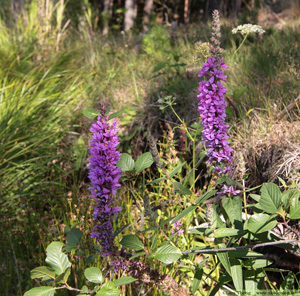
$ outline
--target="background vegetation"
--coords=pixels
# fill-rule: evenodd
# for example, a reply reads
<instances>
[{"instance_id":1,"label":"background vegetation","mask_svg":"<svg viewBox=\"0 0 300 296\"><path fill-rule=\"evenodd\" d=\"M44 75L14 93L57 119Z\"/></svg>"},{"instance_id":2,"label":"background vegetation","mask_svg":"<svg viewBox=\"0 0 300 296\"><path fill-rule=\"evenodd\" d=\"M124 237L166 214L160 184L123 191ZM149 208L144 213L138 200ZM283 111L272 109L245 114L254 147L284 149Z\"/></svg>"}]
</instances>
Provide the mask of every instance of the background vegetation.
<instances>
[{"instance_id":1,"label":"background vegetation","mask_svg":"<svg viewBox=\"0 0 300 296\"><path fill-rule=\"evenodd\" d=\"M175 99L174 108L190 127L198 120L196 95L198 82L197 74L207 54L205 44L209 40L210 22L203 22L209 15L211 8L218 6L224 14L221 43L228 66L228 116L232 145L235 150L235 178L246 176L246 185L255 186L267 181L278 181L278 175L287 182L299 184L299 111L298 106L300 67L299 44L299 6L297 2L276 1L275 6L266 1L222 1L228 6L212 1L188 1L188 19L184 12L186 1L154 2L149 22L143 20L143 1L136 3L141 7L135 18L135 25L125 30L125 1L113 1L108 21L109 30L105 33L104 3L95 1L36 1L5 1L0 13L0 219L1 234L0 267L0 287L3 295L21 295L34 284L30 278L30 270L44 262L45 247L52 241L64 239L63 233L77 224L88 241L92 222L92 203L89 198L87 172L89 134L88 129L91 122L82 116L82 110L91 107L98 109L103 105L110 107L112 111L123 111L119 117L121 143L120 150L133 154L135 158L148 149L146 135L149 130L159 139L161 152L171 155L177 148L178 130L173 134L172 128L179 122L170 110L161 110L159 100ZM263 35L249 38L237 56L231 55L243 39L231 34L232 27L245 22L260 22L267 32ZM131 194L120 192L117 203L122 206L121 216L116 223L116 228L132 222L136 213ZM170 198L157 187L157 193L151 193L152 202L158 204ZM84 285L84 277L79 272L72 279L76 287ZM82 269L73 253L72 264L76 270ZM109 264L98 256L92 264ZM180 209L167 209L169 216L174 216ZM127 290L128 295L137 295L134 286ZM176 159L174 155L169 158L171 168ZM175 269L169 274L176 279L178 275ZM169 133L161 130L169 123ZM204 178L198 186L205 186ZM239 166L242 158L244 171ZM147 178L153 178L149 170ZM88 252L78 256L88 256Z\"/></svg>"}]
</instances>

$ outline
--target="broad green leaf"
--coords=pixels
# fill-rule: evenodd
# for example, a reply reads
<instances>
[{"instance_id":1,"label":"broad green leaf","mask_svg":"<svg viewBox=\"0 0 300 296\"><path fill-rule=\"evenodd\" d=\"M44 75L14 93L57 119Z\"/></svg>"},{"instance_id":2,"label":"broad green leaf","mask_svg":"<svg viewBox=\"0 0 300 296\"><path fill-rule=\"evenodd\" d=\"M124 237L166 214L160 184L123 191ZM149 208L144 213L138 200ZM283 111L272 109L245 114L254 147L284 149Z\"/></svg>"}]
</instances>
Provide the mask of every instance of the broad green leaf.
<instances>
[{"instance_id":1,"label":"broad green leaf","mask_svg":"<svg viewBox=\"0 0 300 296\"><path fill-rule=\"evenodd\" d=\"M270 214L272 214L276 212L280 205L281 201L281 192L279 188L273 183L264 183L261 189L261 197L259 201L259 203L262 209L266 212Z\"/></svg>"},{"instance_id":2,"label":"broad green leaf","mask_svg":"<svg viewBox=\"0 0 300 296\"><path fill-rule=\"evenodd\" d=\"M66 271L67 268L71 267L71 263L69 261L67 256L62 251L63 242L53 242L47 247L46 252L47 256L45 261L55 270L57 276L58 275L59 275Z\"/></svg>"},{"instance_id":3,"label":"broad green leaf","mask_svg":"<svg viewBox=\"0 0 300 296\"><path fill-rule=\"evenodd\" d=\"M96 295L99 296L119 296L120 294L120 290L118 290L115 286L113 282L106 282L102 287L97 293Z\"/></svg>"},{"instance_id":4,"label":"broad green leaf","mask_svg":"<svg viewBox=\"0 0 300 296\"><path fill-rule=\"evenodd\" d=\"M43 286L41 287L33 288L25 293L24 296L53 296L55 292L56 288L55 287L51 287Z\"/></svg>"},{"instance_id":5,"label":"broad green leaf","mask_svg":"<svg viewBox=\"0 0 300 296\"><path fill-rule=\"evenodd\" d=\"M260 253L256 252L246 249L241 249L237 250L228 252L228 256L231 258L245 258L260 257L264 257L264 255Z\"/></svg>"},{"instance_id":6,"label":"broad green leaf","mask_svg":"<svg viewBox=\"0 0 300 296\"><path fill-rule=\"evenodd\" d=\"M256 295L255 291L259 291L263 289L264 284L264 280L265 274L262 269L258 269L256 270L250 269L252 270L246 270L244 271L244 275L245 291L248 292L252 292L251 295Z\"/></svg>"},{"instance_id":7,"label":"broad green leaf","mask_svg":"<svg viewBox=\"0 0 300 296\"><path fill-rule=\"evenodd\" d=\"M94 119L98 117L100 114L100 112L91 108L90 108L83 110L84 117L85 115L88 118Z\"/></svg>"},{"instance_id":8,"label":"broad green leaf","mask_svg":"<svg viewBox=\"0 0 300 296\"><path fill-rule=\"evenodd\" d=\"M184 162L180 164L175 168L167 175L170 177L172 177L177 174L180 170L186 163L187 162Z\"/></svg>"},{"instance_id":9,"label":"broad green leaf","mask_svg":"<svg viewBox=\"0 0 300 296\"><path fill-rule=\"evenodd\" d=\"M75 249L77 249L78 245L75 243L67 243L63 249L63 251L67 253Z\"/></svg>"},{"instance_id":10,"label":"broad green leaf","mask_svg":"<svg viewBox=\"0 0 300 296\"><path fill-rule=\"evenodd\" d=\"M90 293L87 294L83 292L82 292L77 295L79 296L83 296L90 295ZM81 289L81 290L86 291L88 291L88 288L85 284Z\"/></svg>"},{"instance_id":11,"label":"broad green leaf","mask_svg":"<svg viewBox=\"0 0 300 296\"><path fill-rule=\"evenodd\" d=\"M122 285L130 284L131 283L136 281L138 280L134 278L129 276L126 276L122 277L114 281L113 282L116 287Z\"/></svg>"},{"instance_id":12,"label":"broad green leaf","mask_svg":"<svg viewBox=\"0 0 300 296\"><path fill-rule=\"evenodd\" d=\"M176 192L178 192L183 195L192 195L192 192L187 188L180 183L178 182L174 182L175 185L174 186Z\"/></svg>"},{"instance_id":13,"label":"broad green leaf","mask_svg":"<svg viewBox=\"0 0 300 296\"><path fill-rule=\"evenodd\" d=\"M190 206L185 209L178 215L173 219L171 223L173 224L175 223L187 215L191 212L195 210L198 206Z\"/></svg>"},{"instance_id":14,"label":"broad green leaf","mask_svg":"<svg viewBox=\"0 0 300 296\"><path fill-rule=\"evenodd\" d=\"M261 214L256 214L250 217L247 224L247 227L250 232L257 234L268 231L269 230L273 228L277 225L276 217L272 217L266 214L259 213Z\"/></svg>"},{"instance_id":15,"label":"broad green leaf","mask_svg":"<svg viewBox=\"0 0 300 296\"><path fill-rule=\"evenodd\" d=\"M144 245L135 235L131 234L127 235L125 235L122 239L120 243L122 245L126 248L136 250L140 250L144 249Z\"/></svg>"},{"instance_id":16,"label":"broad green leaf","mask_svg":"<svg viewBox=\"0 0 300 296\"><path fill-rule=\"evenodd\" d=\"M232 225L235 229L243 229L242 212L242 201L240 197L239 196L235 196L233 197L226 197L222 199L222 205Z\"/></svg>"},{"instance_id":17,"label":"broad green leaf","mask_svg":"<svg viewBox=\"0 0 300 296\"><path fill-rule=\"evenodd\" d=\"M217 257L218 257L221 263L229 275L231 275L231 267L228 254L227 252L219 252L218 254L217 252ZM224 248L225 246L226 245L223 244L219 245L220 248Z\"/></svg>"},{"instance_id":18,"label":"broad green leaf","mask_svg":"<svg viewBox=\"0 0 300 296\"><path fill-rule=\"evenodd\" d=\"M269 260L263 259L254 259L256 260L251 259L251 260L244 261L243 264L246 267L250 267L251 269L256 268L254 269L261 268L271 265L273 262Z\"/></svg>"},{"instance_id":19,"label":"broad green leaf","mask_svg":"<svg viewBox=\"0 0 300 296\"><path fill-rule=\"evenodd\" d=\"M103 277L101 272L99 268L94 267L90 267L85 269L84 274L85 276L90 282L98 284L102 283L103 279Z\"/></svg>"},{"instance_id":20,"label":"broad green leaf","mask_svg":"<svg viewBox=\"0 0 300 296\"><path fill-rule=\"evenodd\" d=\"M157 250L155 253L155 258L160 261L166 264L170 264L176 261L180 258L182 254L180 250L176 247L168 244L157 249Z\"/></svg>"},{"instance_id":21,"label":"broad green leaf","mask_svg":"<svg viewBox=\"0 0 300 296\"><path fill-rule=\"evenodd\" d=\"M192 294L194 295L198 289L200 285L202 279L203 273L203 269L200 269L196 268L196 272L195 272L192 284Z\"/></svg>"},{"instance_id":22,"label":"broad green leaf","mask_svg":"<svg viewBox=\"0 0 300 296\"><path fill-rule=\"evenodd\" d=\"M220 238L234 236L243 236L244 233L245 232L239 229L225 228L217 228L219 229L215 229L212 235L209 235L216 238Z\"/></svg>"},{"instance_id":23,"label":"broad green leaf","mask_svg":"<svg viewBox=\"0 0 300 296\"><path fill-rule=\"evenodd\" d=\"M243 290L243 275L242 268L240 260L236 259L230 259L231 270L231 274L232 278L236 291L240 292L241 291Z\"/></svg>"},{"instance_id":24,"label":"broad green leaf","mask_svg":"<svg viewBox=\"0 0 300 296\"><path fill-rule=\"evenodd\" d=\"M293 220L298 219L300 218L300 207L299 196L297 196L293 198L292 201L290 208L289 214L289 218Z\"/></svg>"},{"instance_id":25,"label":"broad green leaf","mask_svg":"<svg viewBox=\"0 0 300 296\"><path fill-rule=\"evenodd\" d=\"M290 207L292 199L297 197L298 199L300 195L300 194L299 190L289 189L284 192L283 191L282 197L282 201L284 209L286 210Z\"/></svg>"},{"instance_id":26,"label":"broad green leaf","mask_svg":"<svg viewBox=\"0 0 300 296\"><path fill-rule=\"evenodd\" d=\"M81 239L81 237L83 233L79 228L72 228L70 232L67 234L66 239L67 243L71 244L75 244L78 245Z\"/></svg>"},{"instance_id":27,"label":"broad green leaf","mask_svg":"<svg viewBox=\"0 0 300 296\"><path fill-rule=\"evenodd\" d=\"M58 283L67 283L67 281L71 272L71 268L67 268L67 270L66 271L55 278L55 282Z\"/></svg>"},{"instance_id":28,"label":"broad green leaf","mask_svg":"<svg viewBox=\"0 0 300 296\"><path fill-rule=\"evenodd\" d=\"M118 168L120 168L123 172L132 171L134 168L134 161L130 155L126 153L122 153L121 155L121 159L116 164Z\"/></svg>"},{"instance_id":29,"label":"broad green leaf","mask_svg":"<svg viewBox=\"0 0 300 296\"><path fill-rule=\"evenodd\" d=\"M40 278L44 281L52 279L55 279L55 271L49 268L50 267L43 266L41 266L36 268L32 270L31 271L31 279Z\"/></svg>"},{"instance_id":30,"label":"broad green leaf","mask_svg":"<svg viewBox=\"0 0 300 296\"><path fill-rule=\"evenodd\" d=\"M138 158L135 163L135 167L136 173L140 173L141 172L145 169L149 167L153 164L153 158L150 152L147 152L138 157Z\"/></svg>"}]
</instances>

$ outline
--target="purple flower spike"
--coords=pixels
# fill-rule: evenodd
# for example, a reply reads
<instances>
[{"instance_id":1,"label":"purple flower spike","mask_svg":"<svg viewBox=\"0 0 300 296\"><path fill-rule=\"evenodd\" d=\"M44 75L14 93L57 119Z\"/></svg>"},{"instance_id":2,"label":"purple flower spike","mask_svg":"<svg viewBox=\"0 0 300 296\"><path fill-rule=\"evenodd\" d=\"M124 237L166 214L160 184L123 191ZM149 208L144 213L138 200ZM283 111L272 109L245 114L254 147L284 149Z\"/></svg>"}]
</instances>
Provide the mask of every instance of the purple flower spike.
<instances>
[{"instance_id":1,"label":"purple flower spike","mask_svg":"<svg viewBox=\"0 0 300 296\"><path fill-rule=\"evenodd\" d=\"M203 67L197 77L204 77L204 80L200 82L198 99L199 99L198 109L202 122L203 130L202 141L205 142L208 150L208 163L215 163L215 170L220 174L227 173L230 169L229 163L230 164L232 160L231 152L234 151L229 146L227 131L228 127L225 123L226 114L225 111L227 104L224 97L227 91L222 82L226 82L226 75L222 72L228 68L223 61L223 58L220 60L214 57L210 57L206 63L203 63ZM225 166L221 168L219 163L224 163Z\"/></svg>"},{"instance_id":2,"label":"purple flower spike","mask_svg":"<svg viewBox=\"0 0 300 296\"><path fill-rule=\"evenodd\" d=\"M113 207L115 191L121 186L118 182L121 175L121 170L115 166L120 159L120 154L116 148L119 143L118 135L116 134L118 130L115 119L111 124L108 121L108 116L103 115L99 115L96 122L93 123L90 129L92 133L92 139L90 142L90 166L89 177L92 184L90 197L96 200L96 204L93 215L95 221L95 225L90 236L97 239L95 240L101 244L101 254L104 256L108 256L112 254L114 250L114 237L112 223L114 216L116 216L121 209L120 207Z\"/></svg>"}]
</instances>

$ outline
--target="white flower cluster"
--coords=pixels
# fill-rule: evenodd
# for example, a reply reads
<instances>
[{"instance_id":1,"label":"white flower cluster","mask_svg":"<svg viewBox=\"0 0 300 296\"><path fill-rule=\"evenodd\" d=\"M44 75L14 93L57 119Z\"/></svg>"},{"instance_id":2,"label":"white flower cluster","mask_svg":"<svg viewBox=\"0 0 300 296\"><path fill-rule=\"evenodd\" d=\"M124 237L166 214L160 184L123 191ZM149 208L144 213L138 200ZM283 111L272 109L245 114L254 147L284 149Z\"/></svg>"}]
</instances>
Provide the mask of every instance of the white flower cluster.
<instances>
[{"instance_id":1,"label":"white flower cluster","mask_svg":"<svg viewBox=\"0 0 300 296\"><path fill-rule=\"evenodd\" d=\"M243 24L245 25L240 25L232 30L232 33L235 34L239 32L243 35L245 35L251 33L256 33L263 34L265 32L261 26L257 25L247 24Z\"/></svg>"}]
</instances>

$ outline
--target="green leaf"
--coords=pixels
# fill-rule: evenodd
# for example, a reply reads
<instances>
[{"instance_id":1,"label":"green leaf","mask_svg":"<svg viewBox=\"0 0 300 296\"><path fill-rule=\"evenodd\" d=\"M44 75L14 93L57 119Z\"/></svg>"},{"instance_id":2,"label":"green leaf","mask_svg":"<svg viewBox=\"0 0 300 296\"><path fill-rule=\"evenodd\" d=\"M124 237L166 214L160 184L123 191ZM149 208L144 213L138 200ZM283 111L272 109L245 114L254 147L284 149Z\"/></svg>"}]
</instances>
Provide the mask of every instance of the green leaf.
<instances>
[{"instance_id":1,"label":"green leaf","mask_svg":"<svg viewBox=\"0 0 300 296\"><path fill-rule=\"evenodd\" d=\"M229 275L231 275L231 267L228 253L227 252L221 253L222 252L218 253L217 252L217 257L218 257L221 263ZM225 245L223 244L218 246L221 248L225 247Z\"/></svg>"},{"instance_id":2,"label":"green leaf","mask_svg":"<svg viewBox=\"0 0 300 296\"><path fill-rule=\"evenodd\" d=\"M178 215L172 220L172 224L176 223L177 221L181 219L187 215L191 212L195 210L198 206L192 206L194 205L190 206L185 209Z\"/></svg>"},{"instance_id":3,"label":"green leaf","mask_svg":"<svg viewBox=\"0 0 300 296\"><path fill-rule=\"evenodd\" d=\"M167 180L167 177L163 177L159 178L147 183L147 185L151 185L162 181Z\"/></svg>"},{"instance_id":4,"label":"green leaf","mask_svg":"<svg viewBox=\"0 0 300 296\"><path fill-rule=\"evenodd\" d=\"M126 276L122 277L114 281L113 282L116 287L122 285L130 284L131 283L136 281L138 280L134 278L129 276Z\"/></svg>"},{"instance_id":5,"label":"green leaf","mask_svg":"<svg viewBox=\"0 0 300 296\"><path fill-rule=\"evenodd\" d=\"M88 256L85 263L87 265L93 262L94 262L95 258L96 260L97 254L93 254L89 256Z\"/></svg>"},{"instance_id":6,"label":"green leaf","mask_svg":"<svg viewBox=\"0 0 300 296\"><path fill-rule=\"evenodd\" d=\"M87 108L89 109L85 109L83 112L84 116L86 116L88 118L94 119L98 117L100 114L100 112L91 108Z\"/></svg>"},{"instance_id":7,"label":"green leaf","mask_svg":"<svg viewBox=\"0 0 300 296\"><path fill-rule=\"evenodd\" d=\"M78 245L81 239L83 232L78 228L72 228L70 232L67 234L66 239L67 243L71 244Z\"/></svg>"},{"instance_id":8,"label":"green leaf","mask_svg":"<svg viewBox=\"0 0 300 296\"><path fill-rule=\"evenodd\" d=\"M175 185L174 186L176 192L178 192L183 195L192 195L192 192L187 188L180 183L178 182L174 182Z\"/></svg>"},{"instance_id":9,"label":"green leaf","mask_svg":"<svg viewBox=\"0 0 300 296\"><path fill-rule=\"evenodd\" d=\"M299 198L300 194L299 190L289 189L284 192L283 191L282 197L282 201L284 209L287 210L290 206L292 199L297 197L298 198Z\"/></svg>"},{"instance_id":10,"label":"green leaf","mask_svg":"<svg viewBox=\"0 0 300 296\"><path fill-rule=\"evenodd\" d=\"M144 249L144 245L135 235L131 234L127 235L125 235L122 239L120 243L122 245L126 248L136 250L140 250Z\"/></svg>"},{"instance_id":11,"label":"green leaf","mask_svg":"<svg viewBox=\"0 0 300 296\"><path fill-rule=\"evenodd\" d=\"M97 293L96 295L99 296L118 296L120 295L120 291L119 290L115 288L115 286L113 282L106 282L102 287Z\"/></svg>"},{"instance_id":12,"label":"green leaf","mask_svg":"<svg viewBox=\"0 0 300 296\"><path fill-rule=\"evenodd\" d=\"M271 265L273 262L269 260L263 259L254 259L256 260L251 259L253 260L248 260L243 262L243 265L246 267L248 267L252 269L255 268L253 269L261 268Z\"/></svg>"},{"instance_id":13,"label":"green leaf","mask_svg":"<svg viewBox=\"0 0 300 296\"><path fill-rule=\"evenodd\" d=\"M134 168L134 161L130 155L126 153L122 153L121 158L117 163L117 167L121 169L123 172L132 171Z\"/></svg>"},{"instance_id":14,"label":"green leaf","mask_svg":"<svg viewBox=\"0 0 300 296\"><path fill-rule=\"evenodd\" d=\"M139 173L145 169L149 167L153 164L153 158L150 152L147 152L138 157L138 158L135 163L135 167L136 173Z\"/></svg>"},{"instance_id":15,"label":"green leaf","mask_svg":"<svg viewBox=\"0 0 300 296\"><path fill-rule=\"evenodd\" d=\"M144 251L140 251L142 252L139 252L130 257L129 261L130 260L131 260L137 257L144 256L142 255L148 254Z\"/></svg>"},{"instance_id":16,"label":"green leaf","mask_svg":"<svg viewBox=\"0 0 300 296\"><path fill-rule=\"evenodd\" d=\"M261 214L256 214L250 217L248 221L247 227L250 232L257 234L265 232L273 228L277 225L276 217L272 217L266 214L265 214L259 213Z\"/></svg>"},{"instance_id":17,"label":"green leaf","mask_svg":"<svg viewBox=\"0 0 300 296\"><path fill-rule=\"evenodd\" d=\"M31 271L31 279L40 278L44 281L52 279L55 279L55 271L49 268L50 267L43 266L41 266L36 268L32 270Z\"/></svg>"},{"instance_id":18,"label":"green leaf","mask_svg":"<svg viewBox=\"0 0 300 296\"><path fill-rule=\"evenodd\" d=\"M58 283L67 283L67 281L71 272L71 268L68 268L65 272L59 275L59 276L55 278L55 282Z\"/></svg>"},{"instance_id":19,"label":"green leaf","mask_svg":"<svg viewBox=\"0 0 300 296\"><path fill-rule=\"evenodd\" d=\"M297 196L293 198L292 201L290 208L289 214L289 218L293 220L298 219L300 218L300 209L299 196Z\"/></svg>"},{"instance_id":20,"label":"green leaf","mask_svg":"<svg viewBox=\"0 0 300 296\"><path fill-rule=\"evenodd\" d=\"M85 269L84 274L85 276L90 282L98 284L102 283L103 279L103 277L101 272L99 268L94 267L90 267Z\"/></svg>"},{"instance_id":21,"label":"green leaf","mask_svg":"<svg viewBox=\"0 0 300 296\"><path fill-rule=\"evenodd\" d=\"M231 274L232 278L236 291L240 292L241 291L243 290L243 275L242 268L240 260L236 259L230 259L231 270Z\"/></svg>"},{"instance_id":22,"label":"green leaf","mask_svg":"<svg viewBox=\"0 0 300 296\"><path fill-rule=\"evenodd\" d=\"M158 249L157 250L155 253L155 258L160 261L166 264L170 264L176 261L180 258L182 254L180 250L176 247L168 244L168 245L163 246Z\"/></svg>"},{"instance_id":23,"label":"green leaf","mask_svg":"<svg viewBox=\"0 0 300 296\"><path fill-rule=\"evenodd\" d=\"M237 250L228 252L228 256L231 258L245 258L260 257L264 257L264 255L260 253L245 249L239 249L241 250Z\"/></svg>"},{"instance_id":24,"label":"green leaf","mask_svg":"<svg viewBox=\"0 0 300 296\"><path fill-rule=\"evenodd\" d=\"M48 287L45 286L41 287L33 288L25 293L24 296L53 296L55 292L56 288L54 287Z\"/></svg>"},{"instance_id":25,"label":"green leaf","mask_svg":"<svg viewBox=\"0 0 300 296\"><path fill-rule=\"evenodd\" d=\"M215 229L212 235L210 235L216 238L220 238L234 236L243 236L245 232L239 229L225 228L217 228L219 229Z\"/></svg>"},{"instance_id":26,"label":"green leaf","mask_svg":"<svg viewBox=\"0 0 300 296\"><path fill-rule=\"evenodd\" d=\"M67 243L63 249L63 251L68 253L69 252L75 249L77 249L77 246L79 245L72 243Z\"/></svg>"},{"instance_id":27,"label":"green leaf","mask_svg":"<svg viewBox=\"0 0 300 296\"><path fill-rule=\"evenodd\" d=\"M169 173L168 174L169 177L172 177L177 174L180 170L186 163L187 162L184 162L180 164Z\"/></svg>"},{"instance_id":28,"label":"green leaf","mask_svg":"<svg viewBox=\"0 0 300 296\"><path fill-rule=\"evenodd\" d=\"M261 189L261 197L259 201L259 203L263 210L268 213L271 214L275 213L279 207L281 202L281 192L279 188L273 183L264 183Z\"/></svg>"},{"instance_id":29,"label":"green leaf","mask_svg":"<svg viewBox=\"0 0 300 296\"><path fill-rule=\"evenodd\" d=\"M197 268L195 273L194 276L192 284L192 294L194 295L198 289L202 279L203 273L203 269L199 269Z\"/></svg>"},{"instance_id":30,"label":"green leaf","mask_svg":"<svg viewBox=\"0 0 300 296\"><path fill-rule=\"evenodd\" d=\"M85 291L89 291L87 286L85 284L81 289L81 290ZM83 296L90 295L90 293L84 293L82 292L77 295L79 296Z\"/></svg>"},{"instance_id":31,"label":"green leaf","mask_svg":"<svg viewBox=\"0 0 300 296\"><path fill-rule=\"evenodd\" d=\"M211 190L213 191L209 191L207 192L203 195L196 199L194 203L198 205L202 203L206 200L213 196L218 191L216 190Z\"/></svg>"},{"instance_id":32,"label":"green leaf","mask_svg":"<svg viewBox=\"0 0 300 296\"><path fill-rule=\"evenodd\" d=\"M110 120L117 117L125 112L123 110L119 110L119 111L113 113L109 116L109 120Z\"/></svg>"},{"instance_id":33,"label":"green leaf","mask_svg":"<svg viewBox=\"0 0 300 296\"><path fill-rule=\"evenodd\" d=\"M167 62L161 62L159 63L153 68L152 73L155 73L159 71L167 65Z\"/></svg>"},{"instance_id":34,"label":"green leaf","mask_svg":"<svg viewBox=\"0 0 300 296\"><path fill-rule=\"evenodd\" d=\"M247 292L251 292L251 295L256 295L255 291L261 291L263 288L264 284L264 280L265 274L262 269L258 269L256 270L245 270L244 273L245 291Z\"/></svg>"},{"instance_id":35,"label":"green leaf","mask_svg":"<svg viewBox=\"0 0 300 296\"><path fill-rule=\"evenodd\" d=\"M67 256L62 252L62 248L63 244L62 242L53 242L47 247L46 252L47 256L45 261L54 269L57 275L59 275L65 272L67 268L71 267L71 263L69 261Z\"/></svg>"},{"instance_id":36,"label":"green leaf","mask_svg":"<svg viewBox=\"0 0 300 296\"><path fill-rule=\"evenodd\" d=\"M232 225L235 229L243 229L242 212L242 201L240 197L239 196L235 196L233 197L229 197L231 198L226 197L222 199L222 205Z\"/></svg>"}]
</instances>

